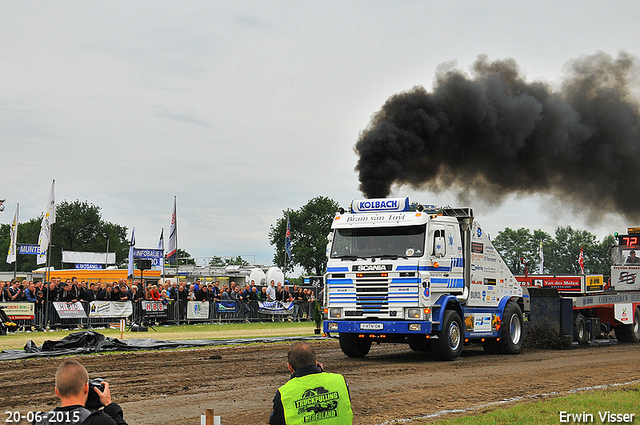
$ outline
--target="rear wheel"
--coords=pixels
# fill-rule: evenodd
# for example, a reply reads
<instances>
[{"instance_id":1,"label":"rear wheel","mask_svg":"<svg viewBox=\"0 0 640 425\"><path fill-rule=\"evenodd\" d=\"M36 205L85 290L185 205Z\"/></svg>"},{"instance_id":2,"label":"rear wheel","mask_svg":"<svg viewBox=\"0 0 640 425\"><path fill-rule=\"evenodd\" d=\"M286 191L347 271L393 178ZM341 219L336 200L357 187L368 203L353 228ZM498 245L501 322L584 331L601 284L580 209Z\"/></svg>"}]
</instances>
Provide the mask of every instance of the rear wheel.
<instances>
[{"instance_id":1,"label":"rear wheel","mask_svg":"<svg viewBox=\"0 0 640 425\"><path fill-rule=\"evenodd\" d=\"M443 317L442 326L442 330L437 334L438 338L432 340L431 344L434 355L437 359L442 360L451 361L456 359L461 355L463 344L463 325L459 314L453 310L446 310Z\"/></svg>"},{"instance_id":2,"label":"rear wheel","mask_svg":"<svg viewBox=\"0 0 640 425\"><path fill-rule=\"evenodd\" d=\"M616 328L616 335L619 340L629 342L640 342L640 306L635 308L634 319L633 324L627 325L618 325Z\"/></svg>"},{"instance_id":3,"label":"rear wheel","mask_svg":"<svg viewBox=\"0 0 640 425\"><path fill-rule=\"evenodd\" d=\"M339 333L339 341L341 349L346 356L351 357L363 357L367 355L370 349L372 344L371 339L365 338L360 338L358 334L346 333Z\"/></svg>"},{"instance_id":4,"label":"rear wheel","mask_svg":"<svg viewBox=\"0 0 640 425\"><path fill-rule=\"evenodd\" d=\"M501 337L500 344L502 348L502 352L506 354L517 354L521 352L523 345L523 319L522 312L518 304L512 300L507 302L504 311L501 326Z\"/></svg>"},{"instance_id":5,"label":"rear wheel","mask_svg":"<svg viewBox=\"0 0 640 425\"><path fill-rule=\"evenodd\" d=\"M584 317L582 313L578 313L574 319L574 340L580 344L584 344L587 340L586 333L586 322Z\"/></svg>"}]
</instances>

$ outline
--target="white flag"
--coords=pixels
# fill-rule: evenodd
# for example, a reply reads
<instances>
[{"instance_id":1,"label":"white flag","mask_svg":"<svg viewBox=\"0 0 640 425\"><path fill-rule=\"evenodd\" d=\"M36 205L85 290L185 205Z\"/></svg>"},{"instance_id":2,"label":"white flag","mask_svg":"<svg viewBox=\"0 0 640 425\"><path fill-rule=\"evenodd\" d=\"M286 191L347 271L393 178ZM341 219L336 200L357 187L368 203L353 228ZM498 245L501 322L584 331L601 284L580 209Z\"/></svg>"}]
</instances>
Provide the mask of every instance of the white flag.
<instances>
[{"instance_id":1,"label":"white flag","mask_svg":"<svg viewBox=\"0 0 640 425\"><path fill-rule=\"evenodd\" d=\"M10 243L8 252L7 257L7 263L12 263L16 261L17 245L17 235L19 215L19 204L16 204L16 209L14 217L10 231Z\"/></svg>"},{"instance_id":2,"label":"white flag","mask_svg":"<svg viewBox=\"0 0 640 425\"><path fill-rule=\"evenodd\" d=\"M176 263L177 257L177 231L176 208L176 199L174 196L174 206L173 213L171 219L170 232L167 249L167 260L172 264Z\"/></svg>"},{"instance_id":3,"label":"white flag","mask_svg":"<svg viewBox=\"0 0 640 425\"><path fill-rule=\"evenodd\" d=\"M544 261L543 244L541 240L539 250L539 256L540 264L539 273L542 274L544 273Z\"/></svg>"},{"instance_id":4,"label":"white flag","mask_svg":"<svg viewBox=\"0 0 640 425\"><path fill-rule=\"evenodd\" d=\"M54 197L55 180L53 180L50 192L49 199L42 222L38 243L39 247L39 252L37 258L37 263L38 265L46 263L46 252L51 239L51 225L55 223L56 219L55 196Z\"/></svg>"},{"instance_id":5,"label":"white flag","mask_svg":"<svg viewBox=\"0 0 640 425\"><path fill-rule=\"evenodd\" d=\"M134 257L135 237L134 235L135 231L135 226L132 230L131 242L130 243L128 259L129 263L128 268L128 277L132 278L133 280L134 268Z\"/></svg>"}]
</instances>

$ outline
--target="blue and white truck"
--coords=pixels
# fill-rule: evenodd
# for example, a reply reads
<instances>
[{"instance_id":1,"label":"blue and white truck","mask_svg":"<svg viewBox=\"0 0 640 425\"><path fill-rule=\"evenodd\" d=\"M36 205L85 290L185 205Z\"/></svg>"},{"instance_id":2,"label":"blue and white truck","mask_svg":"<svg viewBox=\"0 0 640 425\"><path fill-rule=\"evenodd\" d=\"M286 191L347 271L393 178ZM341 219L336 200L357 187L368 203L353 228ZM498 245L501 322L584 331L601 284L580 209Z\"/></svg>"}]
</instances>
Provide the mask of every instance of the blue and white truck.
<instances>
[{"instance_id":1,"label":"blue and white truck","mask_svg":"<svg viewBox=\"0 0 640 425\"><path fill-rule=\"evenodd\" d=\"M414 350L423 351L431 350L437 359L454 360L460 356L464 343L481 341L485 350L494 353L519 353L523 345L523 290L491 243L469 208L444 208L437 211L430 206L411 204L408 198L354 200L347 211L341 207L334 218L327 248L328 263L324 281L324 301L326 318L322 329L327 336L338 336L342 351L349 357L364 357L374 343L406 343Z\"/></svg>"}]
</instances>

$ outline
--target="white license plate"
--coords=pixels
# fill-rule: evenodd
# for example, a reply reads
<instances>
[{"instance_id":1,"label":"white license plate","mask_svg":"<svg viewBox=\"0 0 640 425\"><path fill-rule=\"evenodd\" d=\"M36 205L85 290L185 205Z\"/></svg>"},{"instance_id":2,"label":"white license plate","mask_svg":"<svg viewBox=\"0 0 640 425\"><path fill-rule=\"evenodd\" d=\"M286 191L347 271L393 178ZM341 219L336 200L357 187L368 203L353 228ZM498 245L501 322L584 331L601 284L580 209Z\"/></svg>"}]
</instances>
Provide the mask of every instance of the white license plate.
<instances>
[{"instance_id":1,"label":"white license plate","mask_svg":"<svg viewBox=\"0 0 640 425\"><path fill-rule=\"evenodd\" d=\"M381 323L361 323L360 325L360 329L363 330L382 330L384 329L384 325Z\"/></svg>"}]
</instances>

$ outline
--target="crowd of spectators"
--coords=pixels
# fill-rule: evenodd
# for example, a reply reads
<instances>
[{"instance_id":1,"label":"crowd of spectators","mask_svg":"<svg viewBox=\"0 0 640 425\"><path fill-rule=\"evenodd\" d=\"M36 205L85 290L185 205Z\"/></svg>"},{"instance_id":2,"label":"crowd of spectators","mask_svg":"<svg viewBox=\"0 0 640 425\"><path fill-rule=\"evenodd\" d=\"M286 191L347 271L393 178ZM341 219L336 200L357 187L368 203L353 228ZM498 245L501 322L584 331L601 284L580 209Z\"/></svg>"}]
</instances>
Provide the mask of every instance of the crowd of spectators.
<instances>
[{"instance_id":1,"label":"crowd of spectators","mask_svg":"<svg viewBox=\"0 0 640 425\"><path fill-rule=\"evenodd\" d=\"M135 307L141 300L158 301L168 305L178 301L181 306L180 319L184 319L187 301L203 301L229 303L235 302L237 307L234 317L246 320L258 318L258 301L294 302L291 320L309 320L313 314L310 306L316 298L312 290L300 288L296 284L291 287L272 281L266 286L258 286L254 280L243 287L233 281L221 285L219 281L204 283L197 279L192 284L182 280L178 282L174 281L155 284L146 284L144 280L137 279L132 282L122 279L116 282L103 283L99 282L87 282L74 277L63 281L59 278L52 278L48 284L26 280L0 281L0 302L34 302L36 319L41 318L46 303L52 301L89 303L93 301L132 301Z\"/></svg>"}]
</instances>

